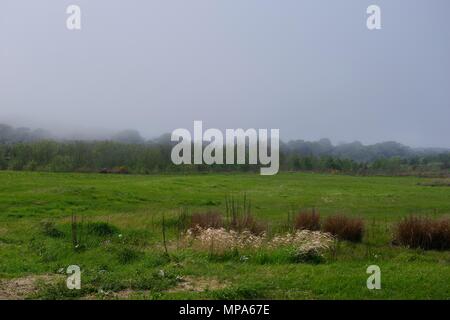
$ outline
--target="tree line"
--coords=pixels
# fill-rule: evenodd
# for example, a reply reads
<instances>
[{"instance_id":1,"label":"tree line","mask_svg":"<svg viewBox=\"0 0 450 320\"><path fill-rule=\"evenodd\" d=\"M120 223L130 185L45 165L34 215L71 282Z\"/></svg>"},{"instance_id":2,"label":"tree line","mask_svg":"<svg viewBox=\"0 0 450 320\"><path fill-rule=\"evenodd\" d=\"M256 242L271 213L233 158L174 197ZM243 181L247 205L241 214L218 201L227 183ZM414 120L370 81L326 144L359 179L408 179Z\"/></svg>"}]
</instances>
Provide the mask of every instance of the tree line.
<instances>
[{"instance_id":1,"label":"tree line","mask_svg":"<svg viewBox=\"0 0 450 320\"><path fill-rule=\"evenodd\" d=\"M170 142L170 135L166 134L156 139L144 140L137 131L129 130L117 133L107 140L99 141L71 141L59 140L44 130L15 129L0 123L0 170L17 170L63 172L107 172L143 174L173 172L239 171L259 171L259 165L185 165L177 166L172 163L170 155L174 142ZM313 142L298 140L280 144L280 171L298 171L339 172L355 174L393 174L450 173L450 152L446 150L434 150L430 149L416 150L395 142L388 142L371 145L364 145L359 142L348 143L335 146L327 138Z\"/></svg>"}]
</instances>

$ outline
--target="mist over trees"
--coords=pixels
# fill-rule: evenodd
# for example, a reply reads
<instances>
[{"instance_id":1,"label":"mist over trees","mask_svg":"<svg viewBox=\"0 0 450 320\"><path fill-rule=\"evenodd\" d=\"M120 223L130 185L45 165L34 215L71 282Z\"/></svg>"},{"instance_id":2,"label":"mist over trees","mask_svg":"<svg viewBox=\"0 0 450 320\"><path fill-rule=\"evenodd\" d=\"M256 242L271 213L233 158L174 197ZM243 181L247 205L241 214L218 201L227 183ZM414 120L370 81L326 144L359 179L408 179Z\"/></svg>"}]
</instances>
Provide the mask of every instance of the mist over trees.
<instances>
[{"instance_id":1,"label":"mist over trees","mask_svg":"<svg viewBox=\"0 0 450 320\"><path fill-rule=\"evenodd\" d=\"M0 123L0 170L15 170L73 172L108 172L145 174L163 172L227 171L258 171L259 165L190 165L176 166L171 161L170 155L173 144L170 140L170 134L165 134L155 139L145 140L137 130L125 130L112 135L108 140L63 140L42 129L15 128ZM442 172L448 173L450 166L450 150L414 149L395 142L386 142L368 145L357 142L333 145L328 138L313 142L301 140L290 141L286 143L280 143L280 169L286 171L328 171L361 174L374 174L378 173L395 174Z\"/></svg>"},{"instance_id":2,"label":"mist over trees","mask_svg":"<svg viewBox=\"0 0 450 320\"><path fill-rule=\"evenodd\" d=\"M33 130L24 127L14 128L8 125L0 123L0 144L28 142L43 140L48 139L52 139L54 138L51 133L43 129L37 129Z\"/></svg>"}]
</instances>

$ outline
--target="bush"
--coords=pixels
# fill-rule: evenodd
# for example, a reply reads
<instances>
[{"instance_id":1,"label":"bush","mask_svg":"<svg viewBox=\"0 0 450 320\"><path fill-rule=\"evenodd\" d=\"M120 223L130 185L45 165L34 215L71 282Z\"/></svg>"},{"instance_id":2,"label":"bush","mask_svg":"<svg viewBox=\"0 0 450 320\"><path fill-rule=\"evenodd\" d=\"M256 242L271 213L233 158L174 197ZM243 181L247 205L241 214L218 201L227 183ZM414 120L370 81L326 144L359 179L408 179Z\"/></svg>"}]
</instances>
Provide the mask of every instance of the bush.
<instances>
[{"instance_id":1,"label":"bush","mask_svg":"<svg viewBox=\"0 0 450 320\"><path fill-rule=\"evenodd\" d=\"M432 220L433 219L410 216L411 217L405 218L396 225L394 232L394 243L406 246L412 248L421 248L426 250L430 250L434 249L439 250L443 250L450 249L450 219Z\"/></svg>"},{"instance_id":2,"label":"bush","mask_svg":"<svg viewBox=\"0 0 450 320\"><path fill-rule=\"evenodd\" d=\"M316 212L314 208L311 212L301 212L295 217L294 224L295 229L300 230L307 230L316 231L320 230L320 214Z\"/></svg>"},{"instance_id":3,"label":"bush","mask_svg":"<svg viewBox=\"0 0 450 320\"><path fill-rule=\"evenodd\" d=\"M362 219L356 218L352 218L342 215L334 215L326 218L323 227L323 231L328 232L336 236L342 240L346 240L354 242L361 242L363 237L364 231L364 223Z\"/></svg>"}]
</instances>

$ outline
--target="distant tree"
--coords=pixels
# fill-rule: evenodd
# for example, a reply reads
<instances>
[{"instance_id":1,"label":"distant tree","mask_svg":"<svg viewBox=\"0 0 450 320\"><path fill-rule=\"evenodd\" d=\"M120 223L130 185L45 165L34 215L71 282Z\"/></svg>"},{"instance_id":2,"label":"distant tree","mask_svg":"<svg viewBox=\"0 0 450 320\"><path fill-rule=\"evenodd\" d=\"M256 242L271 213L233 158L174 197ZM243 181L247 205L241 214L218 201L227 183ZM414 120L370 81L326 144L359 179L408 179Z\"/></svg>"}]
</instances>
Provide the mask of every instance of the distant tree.
<instances>
[{"instance_id":1,"label":"distant tree","mask_svg":"<svg viewBox=\"0 0 450 320\"><path fill-rule=\"evenodd\" d=\"M138 131L134 130L124 130L113 135L112 140L118 142L130 144L139 144L144 143L145 140L142 137Z\"/></svg>"}]
</instances>

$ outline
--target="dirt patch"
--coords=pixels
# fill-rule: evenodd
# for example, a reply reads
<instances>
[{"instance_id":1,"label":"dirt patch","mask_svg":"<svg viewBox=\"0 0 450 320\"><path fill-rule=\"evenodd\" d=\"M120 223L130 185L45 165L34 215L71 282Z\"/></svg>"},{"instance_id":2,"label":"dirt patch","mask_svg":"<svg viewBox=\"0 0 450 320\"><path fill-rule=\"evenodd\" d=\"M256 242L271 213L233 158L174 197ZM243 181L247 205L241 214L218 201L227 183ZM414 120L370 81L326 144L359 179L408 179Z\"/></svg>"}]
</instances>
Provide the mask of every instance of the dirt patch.
<instances>
[{"instance_id":1,"label":"dirt patch","mask_svg":"<svg viewBox=\"0 0 450 320\"><path fill-rule=\"evenodd\" d=\"M225 288L228 286L228 283L220 281L214 278L200 277L196 277L188 276L181 279L177 286L167 290L164 292L170 293L189 292L203 292L207 290L217 290ZM146 290L140 291L129 289L119 291L115 292L100 292L99 295L89 295L82 298L87 300L108 299L113 299L123 300L132 299L138 296L146 296L151 294L151 291Z\"/></svg>"},{"instance_id":2,"label":"dirt patch","mask_svg":"<svg viewBox=\"0 0 450 320\"><path fill-rule=\"evenodd\" d=\"M13 279L6 279L0 280L0 300L22 300L39 290L37 286L39 282L50 283L54 283L61 277L57 275L32 275L30 276Z\"/></svg>"},{"instance_id":3,"label":"dirt patch","mask_svg":"<svg viewBox=\"0 0 450 320\"><path fill-rule=\"evenodd\" d=\"M171 289L167 290L168 293L182 292L186 291L199 292L203 292L207 290L217 290L226 288L228 285L228 283L218 280L214 278L200 277L195 277L185 276L180 282L177 286Z\"/></svg>"},{"instance_id":4,"label":"dirt patch","mask_svg":"<svg viewBox=\"0 0 450 320\"><path fill-rule=\"evenodd\" d=\"M115 292L109 291L104 292L102 291L98 292L98 294L90 294L85 296L80 299L84 300L125 300L132 299L138 296L142 296L144 297L152 293L148 290L140 291L129 289L119 291Z\"/></svg>"}]
</instances>

